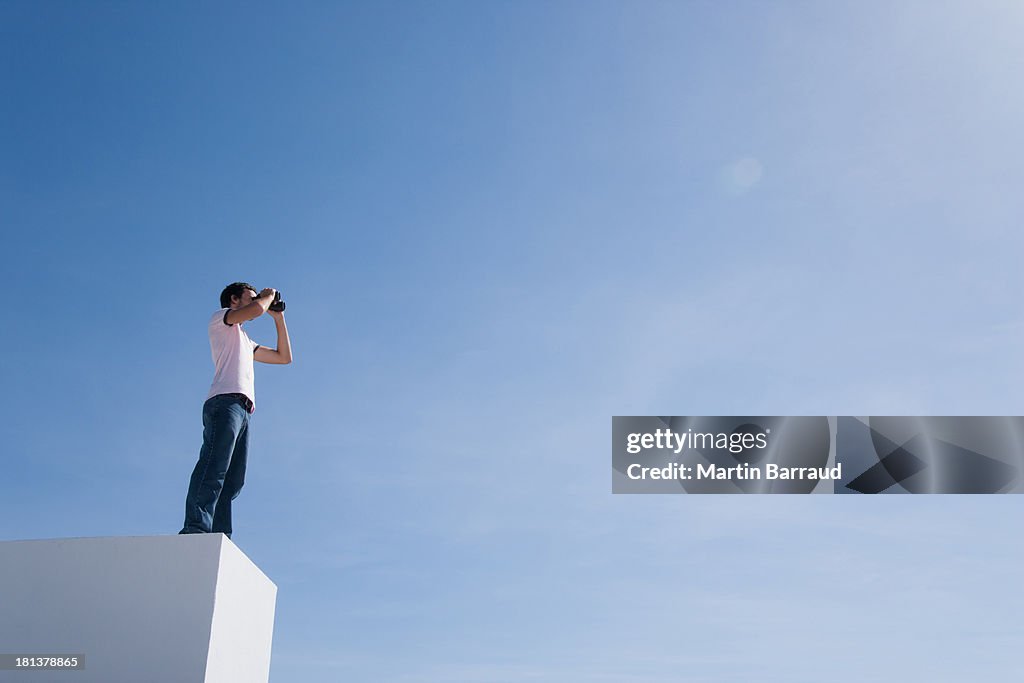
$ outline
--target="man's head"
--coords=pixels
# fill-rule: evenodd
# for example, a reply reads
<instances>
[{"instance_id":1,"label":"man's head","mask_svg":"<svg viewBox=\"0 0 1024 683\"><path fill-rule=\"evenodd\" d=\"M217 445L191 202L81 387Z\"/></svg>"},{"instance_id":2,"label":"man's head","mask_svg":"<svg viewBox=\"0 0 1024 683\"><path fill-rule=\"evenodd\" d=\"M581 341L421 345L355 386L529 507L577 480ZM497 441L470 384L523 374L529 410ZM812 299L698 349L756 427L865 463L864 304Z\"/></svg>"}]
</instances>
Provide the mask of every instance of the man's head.
<instances>
[{"instance_id":1,"label":"man's head","mask_svg":"<svg viewBox=\"0 0 1024 683\"><path fill-rule=\"evenodd\" d=\"M243 282L236 282L225 287L220 296L221 307L226 308L237 309L249 304L257 295L255 288L250 284Z\"/></svg>"}]
</instances>

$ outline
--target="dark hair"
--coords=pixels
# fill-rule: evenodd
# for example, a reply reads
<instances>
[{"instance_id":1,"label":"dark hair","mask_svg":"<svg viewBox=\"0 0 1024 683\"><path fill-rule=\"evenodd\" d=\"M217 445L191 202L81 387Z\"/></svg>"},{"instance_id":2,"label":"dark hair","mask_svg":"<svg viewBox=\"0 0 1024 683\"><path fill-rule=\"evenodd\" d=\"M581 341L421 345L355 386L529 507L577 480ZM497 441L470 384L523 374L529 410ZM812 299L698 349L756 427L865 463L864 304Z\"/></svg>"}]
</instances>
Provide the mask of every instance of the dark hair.
<instances>
[{"instance_id":1,"label":"dark hair","mask_svg":"<svg viewBox=\"0 0 1024 683\"><path fill-rule=\"evenodd\" d=\"M245 282L236 282L225 287L220 296L220 303L222 308L231 308L231 297L234 296L241 298L245 291L251 290L256 291L255 287Z\"/></svg>"}]
</instances>

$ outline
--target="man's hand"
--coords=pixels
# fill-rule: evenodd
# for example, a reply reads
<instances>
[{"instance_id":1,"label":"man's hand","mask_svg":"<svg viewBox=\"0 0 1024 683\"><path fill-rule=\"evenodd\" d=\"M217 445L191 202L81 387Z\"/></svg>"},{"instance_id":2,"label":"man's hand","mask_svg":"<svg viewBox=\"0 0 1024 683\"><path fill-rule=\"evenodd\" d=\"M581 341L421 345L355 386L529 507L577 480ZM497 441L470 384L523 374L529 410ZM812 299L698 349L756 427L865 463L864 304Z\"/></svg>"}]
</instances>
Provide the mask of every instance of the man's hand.
<instances>
[{"instance_id":1,"label":"man's hand","mask_svg":"<svg viewBox=\"0 0 1024 683\"><path fill-rule=\"evenodd\" d=\"M284 311L277 311L272 309L268 309L267 312L272 318L279 319L283 319L284 315Z\"/></svg>"},{"instance_id":2,"label":"man's hand","mask_svg":"<svg viewBox=\"0 0 1024 683\"><path fill-rule=\"evenodd\" d=\"M225 323L231 325L246 322L266 313L269 307L273 302L277 290L270 288L265 288L248 304L238 309L234 309L228 312L225 317Z\"/></svg>"}]
</instances>

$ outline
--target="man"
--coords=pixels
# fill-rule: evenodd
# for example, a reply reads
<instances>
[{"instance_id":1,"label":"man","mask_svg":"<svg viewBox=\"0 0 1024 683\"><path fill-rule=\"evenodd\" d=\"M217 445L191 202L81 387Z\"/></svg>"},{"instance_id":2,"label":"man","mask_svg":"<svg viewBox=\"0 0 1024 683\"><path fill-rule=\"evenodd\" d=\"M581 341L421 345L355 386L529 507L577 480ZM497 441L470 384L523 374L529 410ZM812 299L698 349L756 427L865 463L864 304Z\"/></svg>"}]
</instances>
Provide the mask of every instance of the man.
<instances>
[{"instance_id":1,"label":"man","mask_svg":"<svg viewBox=\"0 0 1024 683\"><path fill-rule=\"evenodd\" d=\"M273 364L289 364L292 360L290 343L283 312L268 309L275 299L276 290L268 288L257 294L249 283L237 282L226 287L220 296L221 307L210 319L208 329L215 374L203 411L204 438L198 461L192 474L186 499L184 528L178 533L223 533L230 538L232 532L231 501L236 498L244 482L247 455L249 418L255 408L254 375L253 360ZM242 327L243 323L256 318L268 312L274 319L277 332L277 349L268 349L252 342Z\"/></svg>"}]
</instances>

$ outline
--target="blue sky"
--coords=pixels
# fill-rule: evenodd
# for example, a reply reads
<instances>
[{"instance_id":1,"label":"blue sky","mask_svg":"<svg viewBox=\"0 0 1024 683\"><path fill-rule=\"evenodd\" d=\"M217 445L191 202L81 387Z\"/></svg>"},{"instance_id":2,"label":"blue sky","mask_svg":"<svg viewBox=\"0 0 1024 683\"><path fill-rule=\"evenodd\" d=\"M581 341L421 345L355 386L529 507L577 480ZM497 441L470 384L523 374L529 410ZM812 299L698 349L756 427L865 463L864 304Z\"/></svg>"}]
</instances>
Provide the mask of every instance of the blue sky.
<instances>
[{"instance_id":1,"label":"blue sky","mask_svg":"<svg viewBox=\"0 0 1024 683\"><path fill-rule=\"evenodd\" d=\"M296 362L287 367L259 366L247 487L235 504L236 542L279 586L271 681L425 682L802 681L1007 680L1021 676L1021 504L1018 497L749 497L611 496L608 446L611 415L1021 414L1024 322L1019 314L1024 176L1023 9L1015 3L495 2L411 3L0 3L0 215L6 295L0 372L4 476L0 480L0 539L170 534L180 529L185 489L201 443L201 406L213 374L205 328L223 285L238 279L283 290ZM256 342L274 344L272 320L246 325Z\"/></svg>"}]
</instances>

